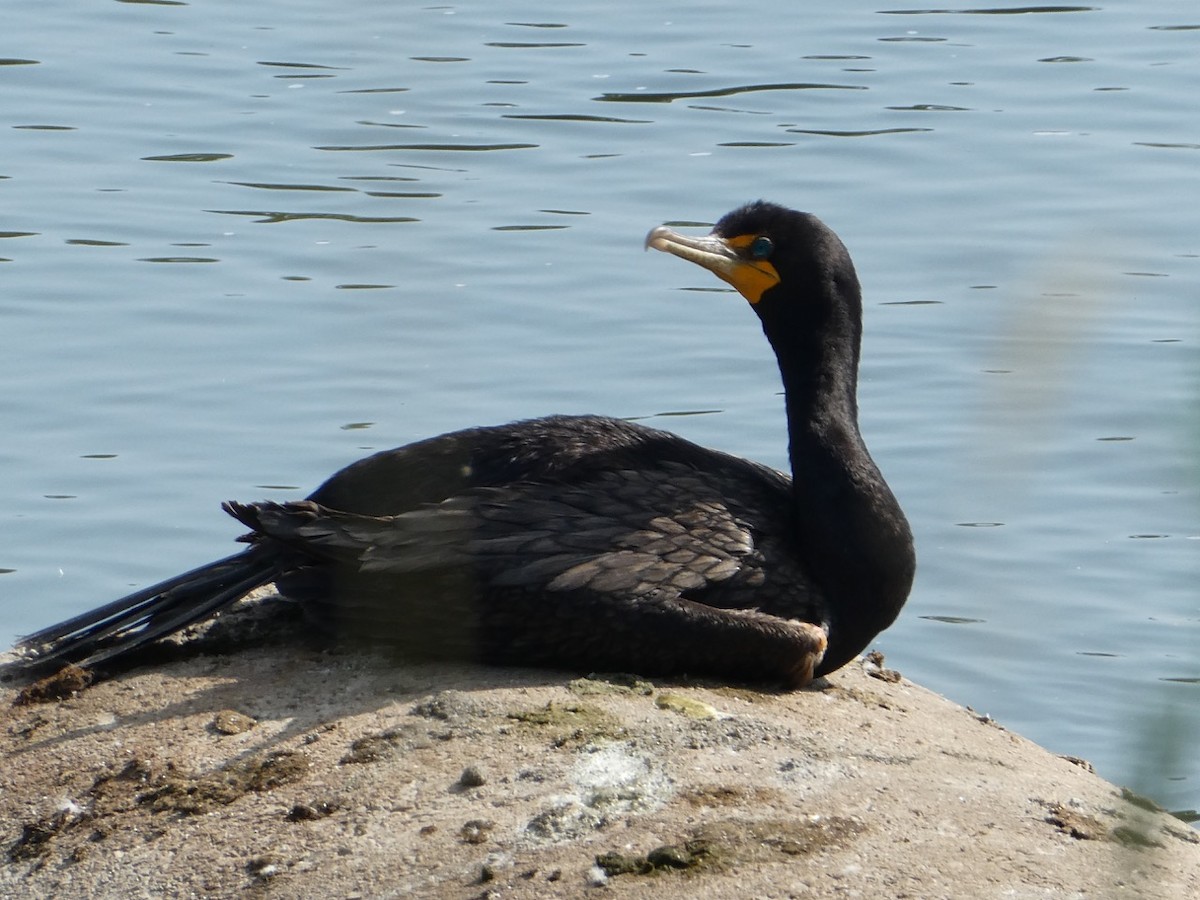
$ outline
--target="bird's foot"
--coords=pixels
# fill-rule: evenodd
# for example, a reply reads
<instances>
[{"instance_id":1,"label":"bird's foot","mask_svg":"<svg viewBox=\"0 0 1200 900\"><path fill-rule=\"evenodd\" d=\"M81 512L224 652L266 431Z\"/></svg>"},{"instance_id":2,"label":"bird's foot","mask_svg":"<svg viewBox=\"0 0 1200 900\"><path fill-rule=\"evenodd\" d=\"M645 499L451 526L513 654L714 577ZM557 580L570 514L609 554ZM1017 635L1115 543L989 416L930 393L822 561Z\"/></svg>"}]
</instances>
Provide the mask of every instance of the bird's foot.
<instances>
[{"instance_id":1,"label":"bird's foot","mask_svg":"<svg viewBox=\"0 0 1200 900\"><path fill-rule=\"evenodd\" d=\"M794 621L787 623L795 633L797 648L800 652L792 664L785 670L784 676L785 686L791 689L799 689L805 687L812 682L816 668L823 658L827 645L827 637L823 629L811 623Z\"/></svg>"}]
</instances>

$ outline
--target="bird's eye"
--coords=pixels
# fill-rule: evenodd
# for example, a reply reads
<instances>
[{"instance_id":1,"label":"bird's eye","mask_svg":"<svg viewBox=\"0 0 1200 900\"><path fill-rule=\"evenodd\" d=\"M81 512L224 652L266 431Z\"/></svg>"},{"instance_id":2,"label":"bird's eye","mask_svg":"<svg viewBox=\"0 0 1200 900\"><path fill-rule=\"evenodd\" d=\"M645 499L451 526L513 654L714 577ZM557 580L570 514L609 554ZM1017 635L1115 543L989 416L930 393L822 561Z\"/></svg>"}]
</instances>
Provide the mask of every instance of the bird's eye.
<instances>
[{"instance_id":1,"label":"bird's eye","mask_svg":"<svg viewBox=\"0 0 1200 900\"><path fill-rule=\"evenodd\" d=\"M749 254L754 259L761 260L766 259L773 253L773 242L769 237L763 236L757 236L751 243L749 247Z\"/></svg>"}]
</instances>

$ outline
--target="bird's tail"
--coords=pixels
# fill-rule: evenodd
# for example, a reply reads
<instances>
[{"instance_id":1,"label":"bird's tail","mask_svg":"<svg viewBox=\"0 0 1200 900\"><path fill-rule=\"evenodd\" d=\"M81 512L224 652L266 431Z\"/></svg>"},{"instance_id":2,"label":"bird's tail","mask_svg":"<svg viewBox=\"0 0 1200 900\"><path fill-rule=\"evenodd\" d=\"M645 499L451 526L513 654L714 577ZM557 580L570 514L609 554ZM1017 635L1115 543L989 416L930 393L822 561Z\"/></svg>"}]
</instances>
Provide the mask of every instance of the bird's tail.
<instances>
[{"instance_id":1,"label":"bird's tail","mask_svg":"<svg viewBox=\"0 0 1200 900\"><path fill-rule=\"evenodd\" d=\"M212 616L256 588L272 581L278 572L277 561L267 547L255 545L239 553L191 570L23 638L14 648L17 657L11 666L23 671L43 670L67 664L89 668L122 657L154 641Z\"/></svg>"}]
</instances>

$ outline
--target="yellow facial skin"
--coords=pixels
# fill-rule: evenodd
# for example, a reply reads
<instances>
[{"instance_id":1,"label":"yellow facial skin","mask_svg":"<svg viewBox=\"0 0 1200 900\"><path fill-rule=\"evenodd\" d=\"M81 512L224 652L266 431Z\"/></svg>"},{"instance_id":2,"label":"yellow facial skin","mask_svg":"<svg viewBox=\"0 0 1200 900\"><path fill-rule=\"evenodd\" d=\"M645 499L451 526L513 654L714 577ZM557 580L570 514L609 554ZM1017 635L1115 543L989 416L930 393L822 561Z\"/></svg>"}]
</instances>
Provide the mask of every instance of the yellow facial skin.
<instances>
[{"instance_id":1,"label":"yellow facial skin","mask_svg":"<svg viewBox=\"0 0 1200 900\"><path fill-rule=\"evenodd\" d=\"M702 237L691 237L676 232L662 225L650 231L645 240L645 247L667 252L700 265L730 284L752 304L758 304L765 292L780 282L780 275L768 260L753 259L747 255L749 246L759 235L740 235L726 239L713 234Z\"/></svg>"}]
</instances>

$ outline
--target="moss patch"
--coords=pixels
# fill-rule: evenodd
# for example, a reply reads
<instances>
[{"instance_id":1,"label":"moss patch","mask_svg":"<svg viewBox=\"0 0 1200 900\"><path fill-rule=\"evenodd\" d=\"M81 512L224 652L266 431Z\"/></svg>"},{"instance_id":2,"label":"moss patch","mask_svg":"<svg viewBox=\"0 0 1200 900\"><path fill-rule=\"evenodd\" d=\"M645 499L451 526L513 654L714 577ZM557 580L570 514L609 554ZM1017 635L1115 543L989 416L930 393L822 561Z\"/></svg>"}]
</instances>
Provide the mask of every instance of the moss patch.
<instances>
[{"instance_id":1,"label":"moss patch","mask_svg":"<svg viewBox=\"0 0 1200 900\"><path fill-rule=\"evenodd\" d=\"M11 862L20 862L40 859L48 854L54 837L78 823L80 817L65 809L33 822L27 822L22 825L22 832L14 844L9 848L8 857Z\"/></svg>"},{"instance_id":2,"label":"moss patch","mask_svg":"<svg viewBox=\"0 0 1200 900\"><path fill-rule=\"evenodd\" d=\"M138 803L149 806L153 812L172 811L188 814L200 814L231 803L251 792L260 793L299 781L309 772L309 762L303 754L290 751L280 751L234 762L214 772L198 777L191 777L168 773L162 783L138 796Z\"/></svg>"},{"instance_id":3,"label":"moss patch","mask_svg":"<svg viewBox=\"0 0 1200 900\"><path fill-rule=\"evenodd\" d=\"M391 758L401 750L426 749L433 744L424 730L415 724L408 723L397 727L365 735L352 741L348 752L339 760L339 764L362 764L378 762Z\"/></svg>"},{"instance_id":4,"label":"moss patch","mask_svg":"<svg viewBox=\"0 0 1200 900\"><path fill-rule=\"evenodd\" d=\"M721 865L721 849L702 838L694 838L681 843L656 847L643 856L616 852L603 853L596 857L596 864L609 877L628 874L648 875L666 871L696 871Z\"/></svg>"},{"instance_id":5,"label":"moss patch","mask_svg":"<svg viewBox=\"0 0 1200 900\"><path fill-rule=\"evenodd\" d=\"M807 854L845 845L865 830L865 826L856 820L837 816L820 816L807 819L769 820L749 823L736 820L721 821L702 826L696 830L695 835L727 850L730 856L739 860L763 860L777 853L793 856Z\"/></svg>"},{"instance_id":6,"label":"moss patch","mask_svg":"<svg viewBox=\"0 0 1200 900\"><path fill-rule=\"evenodd\" d=\"M1094 818L1068 808L1061 804L1056 803L1049 805L1046 821L1057 828L1060 832L1078 840L1098 840L1106 837L1107 831L1101 822Z\"/></svg>"},{"instance_id":7,"label":"moss patch","mask_svg":"<svg viewBox=\"0 0 1200 900\"><path fill-rule=\"evenodd\" d=\"M660 709L669 710L689 718L704 720L720 718L720 713L713 707L701 701L679 694L663 692L655 698L655 705Z\"/></svg>"},{"instance_id":8,"label":"moss patch","mask_svg":"<svg viewBox=\"0 0 1200 900\"><path fill-rule=\"evenodd\" d=\"M532 728L549 730L553 735L553 746L580 745L602 738L618 738L626 732L619 720L600 708L587 703L569 703L563 704L551 702L542 707L529 710L518 710L507 712L507 717Z\"/></svg>"},{"instance_id":9,"label":"moss patch","mask_svg":"<svg viewBox=\"0 0 1200 900\"><path fill-rule=\"evenodd\" d=\"M721 696L739 700L753 704L759 704L768 703L777 699L780 693L779 691L758 690L742 686L716 685L709 688L712 693Z\"/></svg>"},{"instance_id":10,"label":"moss patch","mask_svg":"<svg viewBox=\"0 0 1200 900\"><path fill-rule=\"evenodd\" d=\"M47 855L58 837L82 824L90 824L94 830L91 839L94 843L107 837L113 826L105 822L109 817L129 813L139 808L147 808L153 813L172 811L187 815L200 814L231 803L248 793L265 792L302 779L310 769L307 758L299 753L281 751L238 761L201 776L184 776L169 766L165 773L155 774L144 760L132 759L117 771L99 775L78 803L72 803L43 818L23 824L21 833L7 853L13 862L39 859ZM86 851L76 847L76 855Z\"/></svg>"},{"instance_id":11,"label":"moss patch","mask_svg":"<svg viewBox=\"0 0 1200 900\"><path fill-rule=\"evenodd\" d=\"M13 706L20 706L47 703L69 698L88 687L94 681L94 674L90 671L74 665L67 665L57 672L25 687L16 696L13 701Z\"/></svg>"},{"instance_id":12,"label":"moss patch","mask_svg":"<svg viewBox=\"0 0 1200 900\"><path fill-rule=\"evenodd\" d=\"M629 695L650 696L655 690L653 683L628 674L597 674L593 673L584 678L574 679L567 684L568 691L581 696L596 695Z\"/></svg>"},{"instance_id":13,"label":"moss patch","mask_svg":"<svg viewBox=\"0 0 1200 900\"><path fill-rule=\"evenodd\" d=\"M680 799L697 808L710 807L738 807L745 808L764 805L780 800L781 792L776 789L761 787L745 789L720 785L704 785L680 793Z\"/></svg>"},{"instance_id":14,"label":"moss patch","mask_svg":"<svg viewBox=\"0 0 1200 900\"><path fill-rule=\"evenodd\" d=\"M644 855L612 851L596 856L596 864L609 877L621 875L655 875L669 872L700 873L724 868L735 863L766 861L780 854L790 856L805 855L833 847L843 846L864 830L865 826L855 820L839 817L816 817L808 820L774 820L759 822L732 820L710 823L695 829L682 841L656 847Z\"/></svg>"}]
</instances>

